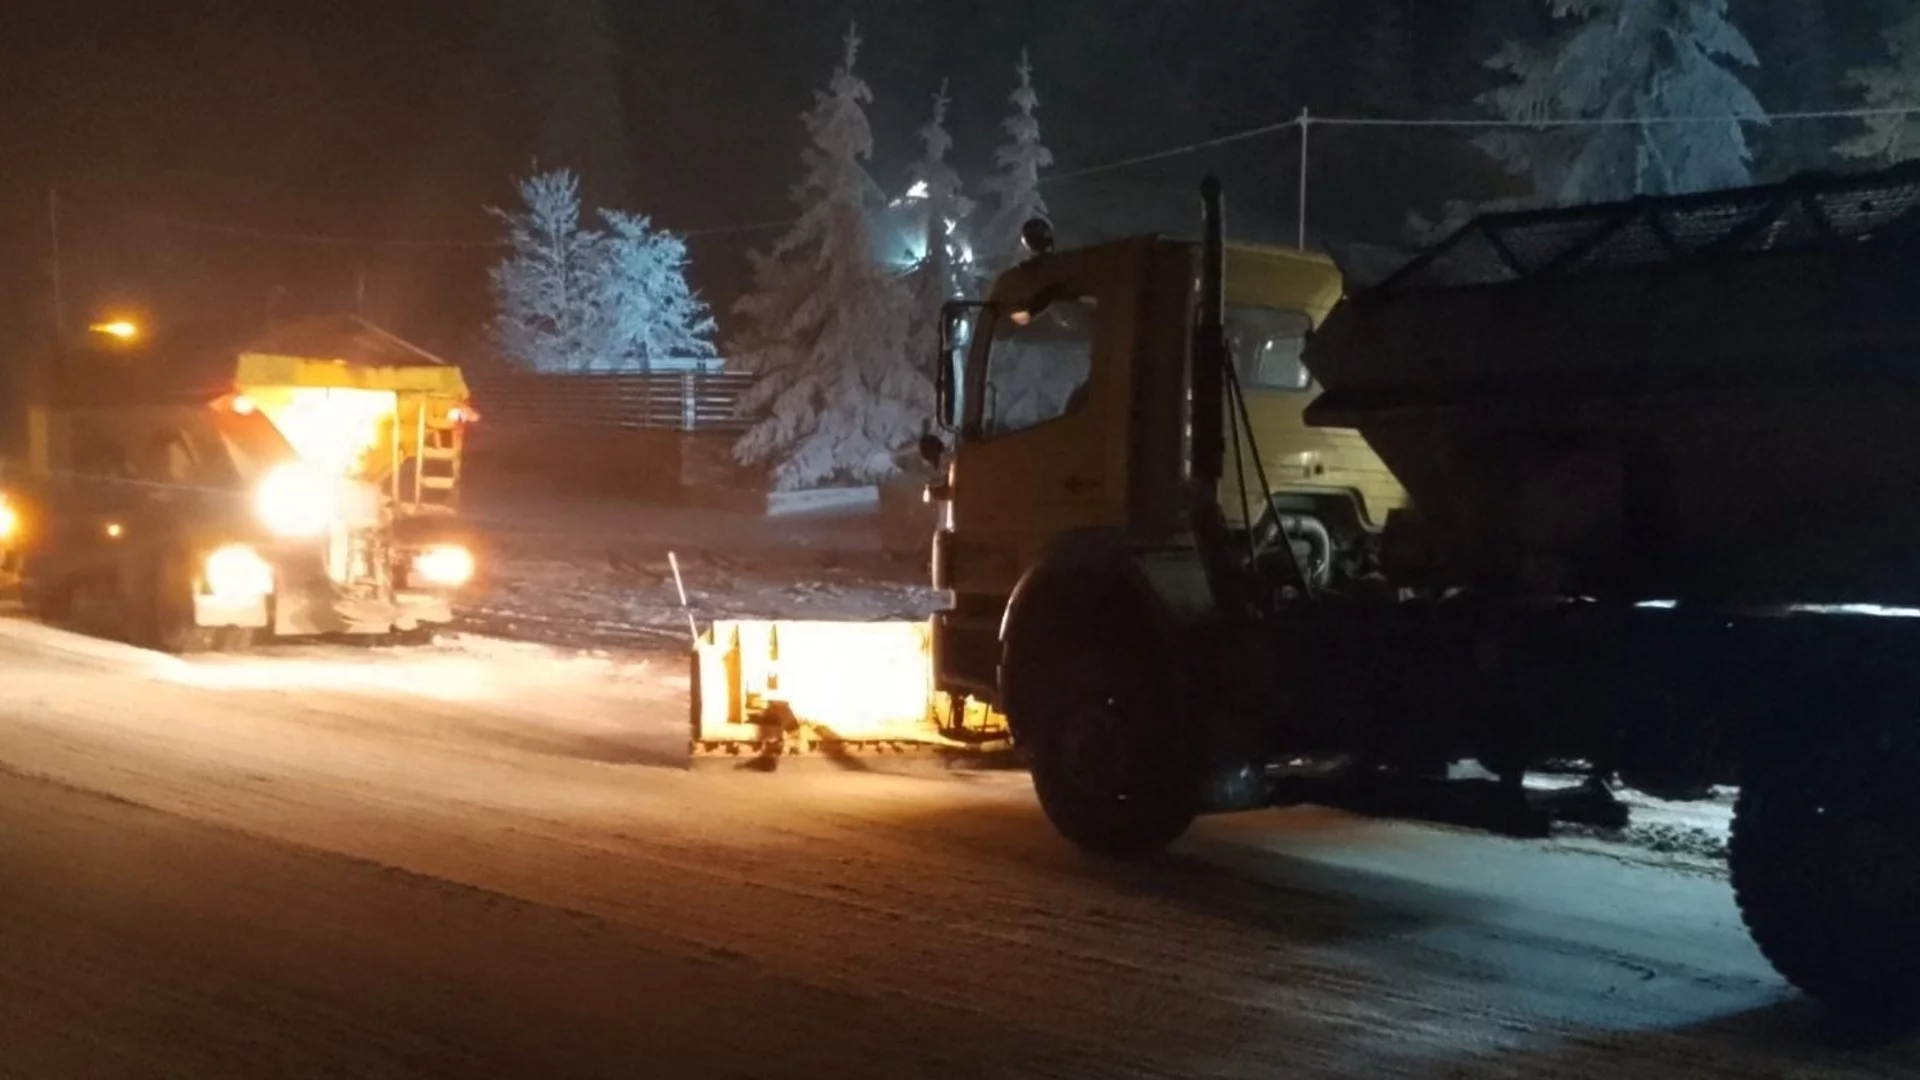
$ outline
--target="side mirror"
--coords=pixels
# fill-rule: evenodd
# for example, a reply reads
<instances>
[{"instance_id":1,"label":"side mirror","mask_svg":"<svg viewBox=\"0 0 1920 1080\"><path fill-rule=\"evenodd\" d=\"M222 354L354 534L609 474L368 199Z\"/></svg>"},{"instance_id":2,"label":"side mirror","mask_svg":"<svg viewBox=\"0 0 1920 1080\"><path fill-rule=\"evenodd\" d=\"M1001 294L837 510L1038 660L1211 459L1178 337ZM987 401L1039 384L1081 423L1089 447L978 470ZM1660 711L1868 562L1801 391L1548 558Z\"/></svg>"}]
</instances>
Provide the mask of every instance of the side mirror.
<instances>
[{"instance_id":1,"label":"side mirror","mask_svg":"<svg viewBox=\"0 0 1920 1080\"><path fill-rule=\"evenodd\" d=\"M960 426L958 389L964 377L966 352L972 340L974 327L982 313L990 310L990 304L974 301L949 301L941 307L940 320L939 351L934 360L934 381L936 401L936 418L943 428L954 430Z\"/></svg>"}]
</instances>

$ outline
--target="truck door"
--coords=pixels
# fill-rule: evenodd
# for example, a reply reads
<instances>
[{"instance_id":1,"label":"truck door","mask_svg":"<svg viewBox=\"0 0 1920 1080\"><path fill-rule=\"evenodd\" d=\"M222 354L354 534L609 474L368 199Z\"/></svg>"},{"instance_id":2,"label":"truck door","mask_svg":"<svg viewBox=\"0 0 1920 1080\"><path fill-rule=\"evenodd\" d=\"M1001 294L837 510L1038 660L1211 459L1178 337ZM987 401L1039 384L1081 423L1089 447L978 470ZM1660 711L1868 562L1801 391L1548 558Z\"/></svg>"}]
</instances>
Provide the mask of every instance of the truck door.
<instances>
[{"instance_id":1,"label":"truck door","mask_svg":"<svg viewBox=\"0 0 1920 1080\"><path fill-rule=\"evenodd\" d=\"M1127 417L1130 388L1127 368L1112 361L1124 351L1135 297L1121 286L1128 264L1124 249L1106 248L1040 259L1002 277L992 305L976 323L963 386L961 444L953 460L953 589L973 595L1005 597L1054 536L1070 530L1123 523L1126 510Z\"/></svg>"}]
</instances>

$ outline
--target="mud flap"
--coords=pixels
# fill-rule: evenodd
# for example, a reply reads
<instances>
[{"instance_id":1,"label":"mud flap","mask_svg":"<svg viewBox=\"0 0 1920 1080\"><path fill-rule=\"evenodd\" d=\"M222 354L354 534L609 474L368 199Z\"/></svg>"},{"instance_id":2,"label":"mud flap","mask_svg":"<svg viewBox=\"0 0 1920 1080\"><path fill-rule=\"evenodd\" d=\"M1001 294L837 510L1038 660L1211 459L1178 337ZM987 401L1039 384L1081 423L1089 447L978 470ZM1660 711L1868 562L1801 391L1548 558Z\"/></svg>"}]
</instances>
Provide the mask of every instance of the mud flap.
<instances>
[{"instance_id":1,"label":"mud flap","mask_svg":"<svg viewBox=\"0 0 1920 1080\"><path fill-rule=\"evenodd\" d=\"M1003 719L976 705L955 722L952 703L933 689L929 622L866 622L735 621L717 623L696 642L691 660L690 759L694 766L768 770L818 764L853 772L988 767L1011 761L1011 746Z\"/></svg>"}]
</instances>

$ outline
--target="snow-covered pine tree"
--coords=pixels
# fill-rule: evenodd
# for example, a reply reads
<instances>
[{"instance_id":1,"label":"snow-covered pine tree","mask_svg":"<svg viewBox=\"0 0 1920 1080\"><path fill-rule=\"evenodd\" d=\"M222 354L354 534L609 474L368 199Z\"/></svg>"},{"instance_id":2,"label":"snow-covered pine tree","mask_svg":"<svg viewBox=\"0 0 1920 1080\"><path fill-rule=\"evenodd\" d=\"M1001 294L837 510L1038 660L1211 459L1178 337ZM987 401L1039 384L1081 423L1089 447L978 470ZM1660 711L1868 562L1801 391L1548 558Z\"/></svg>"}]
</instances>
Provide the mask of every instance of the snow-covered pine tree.
<instances>
[{"instance_id":1,"label":"snow-covered pine tree","mask_svg":"<svg viewBox=\"0 0 1920 1080\"><path fill-rule=\"evenodd\" d=\"M688 255L685 241L675 234L654 229L648 217L617 211L601 211L606 233L598 245L594 305L603 323L604 355L596 366L617 370L648 370L667 360L710 360L716 356L713 341L716 321L687 279Z\"/></svg>"},{"instance_id":2,"label":"snow-covered pine tree","mask_svg":"<svg viewBox=\"0 0 1920 1080\"><path fill-rule=\"evenodd\" d=\"M1920 107L1920 8L1883 32L1886 61L1878 65L1849 71L1845 83L1859 91L1867 108L1896 110ZM1883 163L1904 161L1920 155L1920 114L1888 114L1863 118L1864 130L1834 147L1837 154L1845 158Z\"/></svg>"},{"instance_id":3,"label":"snow-covered pine tree","mask_svg":"<svg viewBox=\"0 0 1920 1080\"><path fill-rule=\"evenodd\" d=\"M976 249L987 261L986 270L997 270L1025 258L1020 233L1029 220L1049 218L1048 208L1040 189L1041 172L1053 164L1053 154L1042 142L1039 122L1035 114L1040 102L1032 81L1032 67L1024 49L1017 70L1020 81L1009 99L1016 111L1002 124L1011 141L995 151L995 161L1001 170L984 185L995 198L994 210Z\"/></svg>"},{"instance_id":4,"label":"snow-covered pine tree","mask_svg":"<svg viewBox=\"0 0 1920 1080\"><path fill-rule=\"evenodd\" d=\"M507 224L509 252L490 272L496 311L492 332L500 354L521 366L548 374L603 370L643 370L665 359L711 359L714 320L686 279L687 251L680 237L654 230L647 217L605 209L599 215L605 230L584 227L577 177L566 169L531 176L517 185L523 206L516 212L491 211Z\"/></svg>"},{"instance_id":5,"label":"snow-covered pine tree","mask_svg":"<svg viewBox=\"0 0 1920 1080\"><path fill-rule=\"evenodd\" d=\"M603 345L597 301L601 234L582 225L578 180L572 172L562 169L532 175L516 185L522 206L516 211L490 210L506 224L509 252L489 272L495 307L492 334L501 354L516 364L538 372L574 372L588 367Z\"/></svg>"},{"instance_id":6,"label":"snow-covered pine tree","mask_svg":"<svg viewBox=\"0 0 1920 1080\"><path fill-rule=\"evenodd\" d=\"M1540 202L1567 204L1736 186L1749 182L1751 153L1743 125L1766 123L1760 104L1735 69L1756 67L1757 59L1745 36L1727 19L1726 0L1547 0L1552 17L1566 25L1544 46L1513 41L1487 62L1510 81L1480 97L1502 119L1544 123L1540 128L1495 131L1477 143L1516 174L1530 177ZM1728 116L1726 121L1697 123L1625 123L1620 120ZM1544 122L1561 119L1614 121L1603 125L1545 126Z\"/></svg>"},{"instance_id":7,"label":"snow-covered pine tree","mask_svg":"<svg viewBox=\"0 0 1920 1080\"><path fill-rule=\"evenodd\" d=\"M945 80L933 99L932 117L917 131L923 146L923 156L908 168L908 201L925 242L921 258L908 277L913 309L910 318L909 356L917 360L930 360L938 349L939 319L942 305L965 294L971 252L961 232L973 205L964 193L960 176L946 160L953 142L945 123L950 100Z\"/></svg>"},{"instance_id":8,"label":"snow-covered pine tree","mask_svg":"<svg viewBox=\"0 0 1920 1080\"><path fill-rule=\"evenodd\" d=\"M841 64L803 119L810 143L803 152L804 176L793 192L800 218L769 252L752 255L755 289L735 306L743 325L728 354L759 379L742 401L742 411L758 420L735 445L734 458L742 464L770 467L775 487L784 490L835 482L874 482L896 472L896 454L919 437L931 412L931 381L905 349L907 296L898 278L874 258L869 221L883 196L863 164L872 154L872 135L865 112L872 91L855 73L860 39L850 27Z\"/></svg>"}]
</instances>

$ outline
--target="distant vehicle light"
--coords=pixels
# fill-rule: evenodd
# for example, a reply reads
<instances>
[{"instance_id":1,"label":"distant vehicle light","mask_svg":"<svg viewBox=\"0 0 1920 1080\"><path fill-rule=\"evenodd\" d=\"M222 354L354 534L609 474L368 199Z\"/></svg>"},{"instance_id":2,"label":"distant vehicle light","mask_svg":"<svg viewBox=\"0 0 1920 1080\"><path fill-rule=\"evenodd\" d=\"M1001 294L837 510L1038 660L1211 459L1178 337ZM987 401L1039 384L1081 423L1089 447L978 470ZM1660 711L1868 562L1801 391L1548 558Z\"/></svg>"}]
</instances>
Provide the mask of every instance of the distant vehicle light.
<instances>
[{"instance_id":1,"label":"distant vehicle light","mask_svg":"<svg viewBox=\"0 0 1920 1080\"><path fill-rule=\"evenodd\" d=\"M120 539L124 534L125 530L123 525L118 522L109 522L104 527L104 534L111 539Z\"/></svg>"},{"instance_id":2,"label":"distant vehicle light","mask_svg":"<svg viewBox=\"0 0 1920 1080\"><path fill-rule=\"evenodd\" d=\"M216 549L206 557L202 573L208 592L217 597L233 599L248 599L270 595L274 590L274 575L272 567L249 545L231 544Z\"/></svg>"},{"instance_id":3,"label":"distant vehicle light","mask_svg":"<svg viewBox=\"0 0 1920 1080\"><path fill-rule=\"evenodd\" d=\"M442 544L429 547L415 556L412 563L412 577L421 584L449 588L464 585L472 579L476 569L476 559L466 547L456 544Z\"/></svg>"},{"instance_id":4,"label":"distant vehicle light","mask_svg":"<svg viewBox=\"0 0 1920 1080\"><path fill-rule=\"evenodd\" d=\"M256 513L263 524L276 535L292 538L314 538L325 533L336 518L335 489L332 477L305 464L289 463L275 468L264 477L256 490L255 501Z\"/></svg>"},{"instance_id":5,"label":"distant vehicle light","mask_svg":"<svg viewBox=\"0 0 1920 1080\"><path fill-rule=\"evenodd\" d=\"M130 341L138 337L140 333L139 326L131 321L122 319L92 324L89 328L92 332L116 338L123 341Z\"/></svg>"},{"instance_id":6,"label":"distant vehicle light","mask_svg":"<svg viewBox=\"0 0 1920 1080\"><path fill-rule=\"evenodd\" d=\"M0 542L10 541L16 538L21 524L19 513L11 504L4 493L0 493Z\"/></svg>"}]
</instances>

